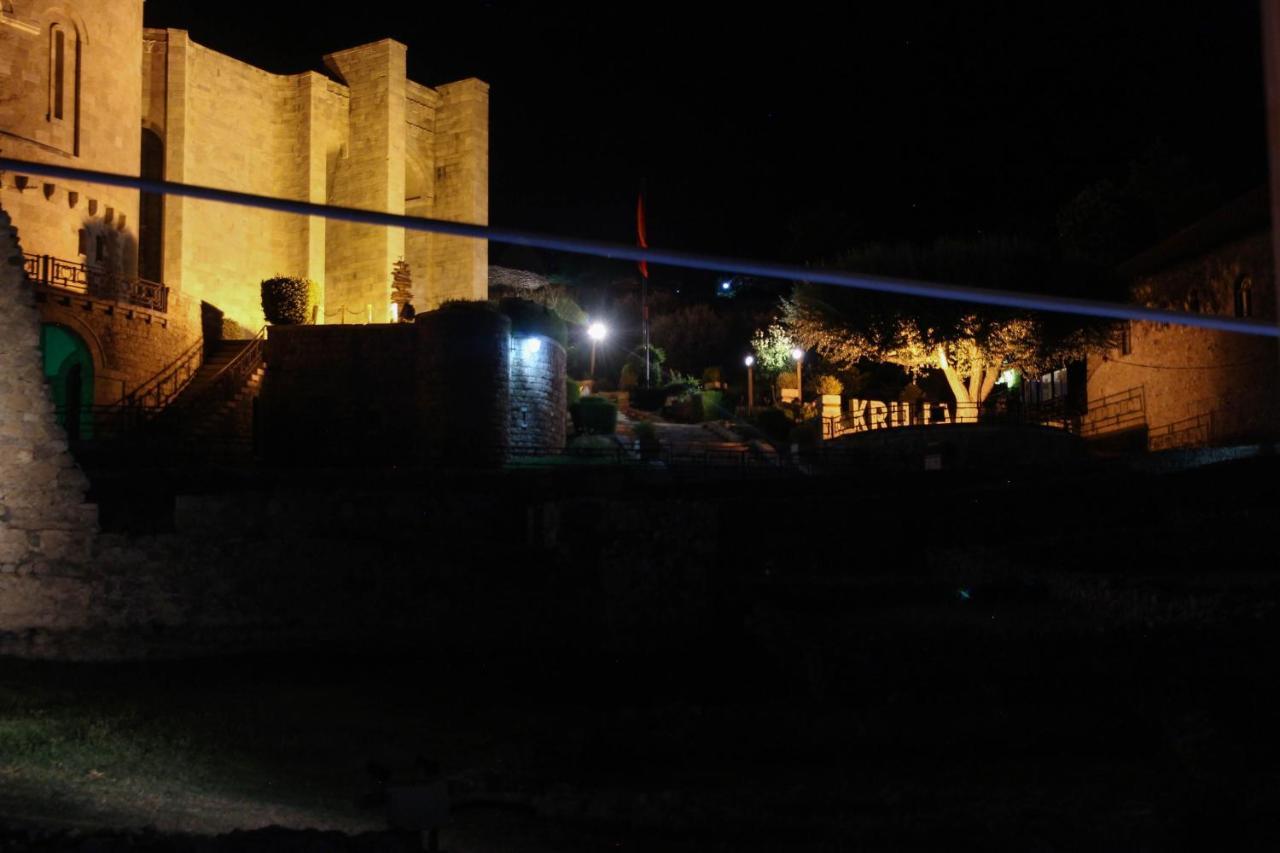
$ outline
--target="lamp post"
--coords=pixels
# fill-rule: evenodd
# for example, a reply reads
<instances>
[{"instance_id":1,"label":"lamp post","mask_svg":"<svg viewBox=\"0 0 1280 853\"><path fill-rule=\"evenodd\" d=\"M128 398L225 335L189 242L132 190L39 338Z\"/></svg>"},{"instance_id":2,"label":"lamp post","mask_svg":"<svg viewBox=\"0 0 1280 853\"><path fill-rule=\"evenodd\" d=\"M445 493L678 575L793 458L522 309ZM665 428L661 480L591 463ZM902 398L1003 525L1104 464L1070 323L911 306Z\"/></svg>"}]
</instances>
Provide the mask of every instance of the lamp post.
<instances>
[{"instance_id":1,"label":"lamp post","mask_svg":"<svg viewBox=\"0 0 1280 853\"><path fill-rule=\"evenodd\" d=\"M804 351L799 348L794 348L791 353L796 364L797 384L797 401L803 406L802 371L802 363L804 355Z\"/></svg>"},{"instance_id":2,"label":"lamp post","mask_svg":"<svg viewBox=\"0 0 1280 853\"><path fill-rule=\"evenodd\" d=\"M752 414L754 393L753 392L753 366L755 360L753 356L749 355L743 359L748 371L747 382L747 413L749 417Z\"/></svg>"},{"instance_id":3,"label":"lamp post","mask_svg":"<svg viewBox=\"0 0 1280 853\"><path fill-rule=\"evenodd\" d=\"M596 349L598 342L604 339L607 334L607 327L602 323L597 321L590 324L588 328L588 335L591 340L591 348L589 378L594 379L594 374L596 355Z\"/></svg>"}]
</instances>

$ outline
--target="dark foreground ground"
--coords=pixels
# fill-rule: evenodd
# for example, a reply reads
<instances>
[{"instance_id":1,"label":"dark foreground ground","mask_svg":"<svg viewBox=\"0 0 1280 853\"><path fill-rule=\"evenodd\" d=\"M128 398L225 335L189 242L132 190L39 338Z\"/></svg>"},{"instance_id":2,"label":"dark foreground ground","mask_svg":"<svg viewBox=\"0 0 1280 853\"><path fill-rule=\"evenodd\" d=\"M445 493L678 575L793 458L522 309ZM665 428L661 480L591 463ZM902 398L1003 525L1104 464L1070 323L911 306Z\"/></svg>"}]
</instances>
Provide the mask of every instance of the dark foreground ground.
<instances>
[{"instance_id":1,"label":"dark foreground ground","mask_svg":"<svg viewBox=\"0 0 1280 853\"><path fill-rule=\"evenodd\" d=\"M589 644L550 655L508 637L504 652L319 652L119 665L0 662L0 827L0 849L385 850L411 848L418 840L387 834L367 765L373 760L409 777L419 756L438 763L454 802L440 845L450 851L545 850L1275 850L1280 839L1280 465L1264 459L1175 474L1060 478L1036 483L991 480L942 495L868 487L794 519L776 507L720 544L716 608L704 631L660 652L605 653ZM261 830L272 825L334 834Z\"/></svg>"}]
</instances>

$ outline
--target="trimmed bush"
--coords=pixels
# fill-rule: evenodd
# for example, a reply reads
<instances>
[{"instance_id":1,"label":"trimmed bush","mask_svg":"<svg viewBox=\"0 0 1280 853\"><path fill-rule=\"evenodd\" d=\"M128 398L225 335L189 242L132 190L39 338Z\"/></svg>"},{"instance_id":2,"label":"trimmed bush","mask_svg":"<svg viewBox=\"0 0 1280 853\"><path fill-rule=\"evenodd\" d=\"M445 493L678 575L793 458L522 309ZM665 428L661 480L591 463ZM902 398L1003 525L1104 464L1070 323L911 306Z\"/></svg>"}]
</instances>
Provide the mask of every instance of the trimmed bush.
<instances>
[{"instance_id":1,"label":"trimmed bush","mask_svg":"<svg viewBox=\"0 0 1280 853\"><path fill-rule=\"evenodd\" d=\"M314 284L309 280L295 277L278 276L262 280L260 286L261 303L265 319L273 325L300 325L308 322Z\"/></svg>"},{"instance_id":2,"label":"trimmed bush","mask_svg":"<svg viewBox=\"0 0 1280 853\"><path fill-rule=\"evenodd\" d=\"M570 378L566 379L566 405L570 407L581 400L581 389L578 381Z\"/></svg>"},{"instance_id":3,"label":"trimmed bush","mask_svg":"<svg viewBox=\"0 0 1280 853\"><path fill-rule=\"evenodd\" d=\"M824 374L817 377L815 384L817 393L824 395L841 395L844 389L843 383L837 378L829 374Z\"/></svg>"},{"instance_id":4,"label":"trimmed bush","mask_svg":"<svg viewBox=\"0 0 1280 853\"><path fill-rule=\"evenodd\" d=\"M498 309L511 320L513 337L543 336L557 342L563 347L567 347L567 329L564 320L550 308L532 301L515 297L510 297L499 300Z\"/></svg>"},{"instance_id":5,"label":"trimmed bush","mask_svg":"<svg viewBox=\"0 0 1280 853\"><path fill-rule=\"evenodd\" d=\"M796 372L794 369L781 371L777 377L777 384L780 389L793 389L798 387Z\"/></svg>"},{"instance_id":6,"label":"trimmed bush","mask_svg":"<svg viewBox=\"0 0 1280 853\"><path fill-rule=\"evenodd\" d=\"M608 400L598 396L592 395L583 398L577 403L570 407L570 413L576 432L603 435L615 433L616 428L618 407Z\"/></svg>"}]
</instances>

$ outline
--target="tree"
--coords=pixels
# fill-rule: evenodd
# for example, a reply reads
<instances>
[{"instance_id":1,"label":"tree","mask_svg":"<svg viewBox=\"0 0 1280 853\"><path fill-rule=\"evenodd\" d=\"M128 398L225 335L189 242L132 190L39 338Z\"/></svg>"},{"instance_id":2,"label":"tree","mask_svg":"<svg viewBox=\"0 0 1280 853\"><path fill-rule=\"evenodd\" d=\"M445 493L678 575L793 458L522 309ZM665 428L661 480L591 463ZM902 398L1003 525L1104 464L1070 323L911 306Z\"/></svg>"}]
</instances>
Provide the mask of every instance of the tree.
<instances>
[{"instance_id":1,"label":"tree","mask_svg":"<svg viewBox=\"0 0 1280 853\"><path fill-rule=\"evenodd\" d=\"M1013 368L1035 374L1083 357L1090 348L1113 345L1116 331L1114 322L1049 316L1027 311L799 283L783 304L783 330L800 345L814 350L830 363L849 370L865 359L898 364L915 376L935 368L943 373L956 400L958 413L966 420L976 419L978 408L991 393L1002 370ZM1097 291L1097 272L1087 266L1066 264L1057 252L1040 245L1008 238L986 238L970 241L940 240L925 248L906 244L861 246L840 257L837 266L862 272L1006 290L1031 290L1053 292Z\"/></svg>"},{"instance_id":2,"label":"tree","mask_svg":"<svg viewBox=\"0 0 1280 853\"><path fill-rule=\"evenodd\" d=\"M412 303L413 297L411 267L402 257L393 265L392 276L392 289L391 302L397 306L396 317L402 322L410 322L414 317L415 313Z\"/></svg>"},{"instance_id":3,"label":"tree","mask_svg":"<svg viewBox=\"0 0 1280 853\"><path fill-rule=\"evenodd\" d=\"M665 350L668 365L685 373L697 375L710 366L718 367L728 345L726 325L712 308L702 303L694 303L677 307L673 310L652 314L650 333L652 342Z\"/></svg>"}]
</instances>

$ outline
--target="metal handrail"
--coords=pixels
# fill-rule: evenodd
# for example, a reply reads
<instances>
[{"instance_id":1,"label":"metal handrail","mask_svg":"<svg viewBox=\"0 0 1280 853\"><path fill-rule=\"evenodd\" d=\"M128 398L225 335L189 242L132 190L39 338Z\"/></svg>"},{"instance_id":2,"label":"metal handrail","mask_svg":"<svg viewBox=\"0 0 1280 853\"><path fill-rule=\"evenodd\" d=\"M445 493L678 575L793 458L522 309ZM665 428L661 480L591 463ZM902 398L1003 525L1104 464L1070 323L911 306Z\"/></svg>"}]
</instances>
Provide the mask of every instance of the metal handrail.
<instances>
[{"instance_id":1,"label":"metal handrail","mask_svg":"<svg viewBox=\"0 0 1280 853\"><path fill-rule=\"evenodd\" d=\"M177 406L185 414L194 413L209 405L211 401L220 402L223 397L222 391L227 387L238 388L253 370L261 365L267 327L264 325L237 355L215 373L200 393L191 400L179 402Z\"/></svg>"},{"instance_id":2,"label":"metal handrail","mask_svg":"<svg viewBox=\"0 0 1280 853\"><path fill-rule=\"evenodd\" d=\"M151 407L162 408L175 399L194 377L199 368L204 344L203 338L198 338L187 350L151 378L123 396L119 404L124 405L147 407L147 397L155 396ZM174 381L172 392L166 395L159 393L167 381L175 379L185 372L185 378L181 383Z\"/></svg>"},{"instance_id":3,"label":"metal handrail","mask_svg":"<svg viewBox=\"0 0 1280 853\"><path fill-rule=\"evenodd\" d=\"M31 281L50 287L75 293L108 298L167 313L169 289L165 284L133 276L125 276L84 263L57 258L52 256L23 253L23 271Z\"/></svg>"}]
</instances>

